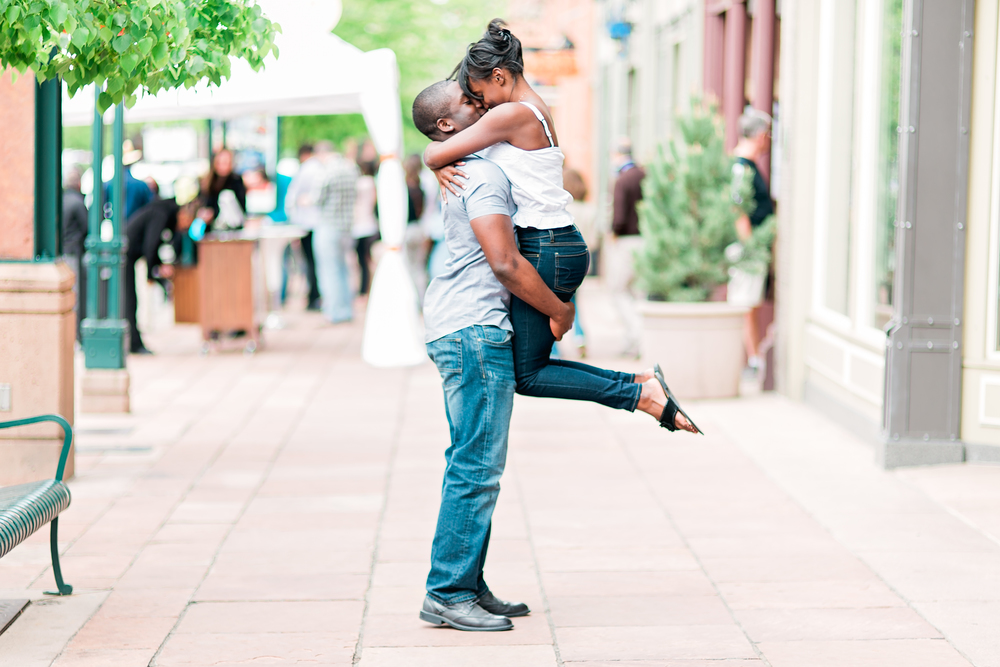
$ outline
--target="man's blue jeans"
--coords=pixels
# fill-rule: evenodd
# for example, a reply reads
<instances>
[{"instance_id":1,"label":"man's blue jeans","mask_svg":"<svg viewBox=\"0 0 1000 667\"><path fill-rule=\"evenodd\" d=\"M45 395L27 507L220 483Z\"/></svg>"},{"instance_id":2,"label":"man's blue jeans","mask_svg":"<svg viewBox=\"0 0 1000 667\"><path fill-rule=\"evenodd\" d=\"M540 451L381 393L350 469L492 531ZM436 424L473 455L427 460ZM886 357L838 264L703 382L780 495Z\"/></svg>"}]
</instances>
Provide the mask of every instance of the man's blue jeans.
<instances>
[{"instance_id":1,"label":"man's blue jeans","mask_svg":"<svg viewBox=\"0 0 1000 667\"><path fill-rule=\"evenodd\" d=\"M334 323L350 321L353 316L353 299L347 263L347 253L353 250L353 239L348 231L341 230L332 225L320 225L313 232L312 247L316 265L316 271L322 302L322 312L327 320Z\"/></svg>"},{"instance_id":2,"label":"man's blue jeans","mask_svg":"<svg viewBox=\"0 0 1000 667\"><path fill-rule=\"evenodd\" d=\"M445 454L446 464L440 509L431 555L431 568L426 585L428 594L439 603L452 604L477 598L488 590L483 578L483 568L489 541L492 516L500 488L499 481L505 467L510 419L512 413L515 384L511 334L497 327L474 325L427 344L428 353L442 377L447 417L450 425L451 443Z\"/></svg>"},{"instance_id":3,"label":"man's blue jeans","mask_svg":"<svg viewBox=\"0 0 1000 667\"><path fill-rule=\"evenodd\" d=\"M641 394L641 385L634 383L634 375L595 367L577 362L549 358L555 339L551 331L549 318L515 296L511 296L510 313L514 334L514 353L517 387L517 393L529 396L591 401L613 408L635 411ZM589 263L589 254L585 241L574 225L554 230L517 229L519 251L535 268L548 287L564 302L571 299L587 274Z\"/></svg>"}]
</instances>

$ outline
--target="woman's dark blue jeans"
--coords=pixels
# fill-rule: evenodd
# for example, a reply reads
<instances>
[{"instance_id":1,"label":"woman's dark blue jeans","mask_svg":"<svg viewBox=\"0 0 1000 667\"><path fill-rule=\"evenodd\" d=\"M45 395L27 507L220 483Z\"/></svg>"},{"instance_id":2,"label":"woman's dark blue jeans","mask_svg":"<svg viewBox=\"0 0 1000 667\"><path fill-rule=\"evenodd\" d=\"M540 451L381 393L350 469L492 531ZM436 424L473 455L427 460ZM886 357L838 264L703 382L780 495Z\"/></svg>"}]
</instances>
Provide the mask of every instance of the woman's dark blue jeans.
<instances>
[{"instance_id":1,"label":"woman's dark blue jeans","mask_svg":"<svg viewBox=\"0 0 1000 667\"><path fill-rule=\"evenodd\" d=\"M511 318L514 331L514 360L517 393L529 396L591 401L613 408L635 411L641 392L641 385L634 383L634 375L598 368L581 363L550 358L555 338L551 331L549 317L512 295ZM569 301L586 276L589 265L589 252L582 236L574 225L551 230L540 230L532 228L517 228L517 236L520 252L536 269L545 283L564 302Z\"/></svg>"}]
</instances>

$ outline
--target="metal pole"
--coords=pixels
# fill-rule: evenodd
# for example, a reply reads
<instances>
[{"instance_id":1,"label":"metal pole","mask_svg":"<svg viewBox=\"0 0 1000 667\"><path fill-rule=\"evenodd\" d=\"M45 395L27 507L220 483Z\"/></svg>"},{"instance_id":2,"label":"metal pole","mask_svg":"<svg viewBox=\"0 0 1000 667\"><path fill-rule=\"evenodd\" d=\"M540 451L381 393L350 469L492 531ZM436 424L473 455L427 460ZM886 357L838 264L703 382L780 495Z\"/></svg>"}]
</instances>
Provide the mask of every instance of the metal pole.
<instances>
[{"instance_id":1,"label":"metal pole","mask_svg":"<svg viewBox=\"0 0 1000 667\"><path fill-rule=\"evenodd\" d=\"M122 242L125 222L125 175L122 163L124 134L124 104L118 104L115 109L115 115L113 129L113 149L115 164L115 168L111 186L112 218L113 240L119 244ZM120 319L122 311L122 258L121 245L117 253L119 261L111 265L112 275L109 281L108 300L108 311L107 316L110 321Z\"/></svg>"},{"instance_id":2,"label":"metal pole","mask_svg":"<svg viewBox=\"0 0 1000 667\"><path fill-rule=\"evenodd\" d=\"M104 132L102 116L97 101L101 92L99 88L95 100L95 115L92 133L93 171L93 201L89 212L88 235L85 244L86 251L84 261L88 271L87 318L83 320L81 328L86 369L125 369L124 346L124 334L127 324L121 318L121 295L122 267L125 243L122 232L124 212L123 179L121 162L123 126L122 107L117 107L113 138L115 142L114 153L117 163L110 191L111 219L106 219L103 198L103 178L102 169ZM99 311L100 294L105 288L107 296L106 312L103 316Z\"/></svg>"},{"instance_id":3,"label":"metal pole","mask_svg":"<svg viewBox=\"0 0 1000 667\"><path fill-rule=\"evenodd\" d=\"M214 154L213 139L213 122L210 118L206 121L207 125L207 155L210 166L213 159Z\"/></svg>"},{"instance_id":4,"label":"metal pole","mask_svg":"<svg viewBox=\"0 0 1000 667\"><path fill-rule=\"evenodd\" d=\"M103 150L103 119L96 104L102 90L98 87L95 91L95 114L92 129L92 172L93 176L92 201L88 214L88 233L85 243L85 252L83 260L87 276L86 312L90 318L96 318L98 314L98 295L100 287L99 274L100 270L94 250L100 239L100 230L103 217L103 176L102 172Z\"/></svg>"},{"instance_id":5,"label":"metal pole","mask_svg":"<svg viewBox=\"0 0 1000 667\"><path fill-rule=\"evenodd\" d=\"M51 261L61 254L61 220L62 204L61 176L62 124L61 113L62 79L50 79L40 83L36 82L35 109L35 211L34 254L36 261Z\"/></svg>"}]
</instances>

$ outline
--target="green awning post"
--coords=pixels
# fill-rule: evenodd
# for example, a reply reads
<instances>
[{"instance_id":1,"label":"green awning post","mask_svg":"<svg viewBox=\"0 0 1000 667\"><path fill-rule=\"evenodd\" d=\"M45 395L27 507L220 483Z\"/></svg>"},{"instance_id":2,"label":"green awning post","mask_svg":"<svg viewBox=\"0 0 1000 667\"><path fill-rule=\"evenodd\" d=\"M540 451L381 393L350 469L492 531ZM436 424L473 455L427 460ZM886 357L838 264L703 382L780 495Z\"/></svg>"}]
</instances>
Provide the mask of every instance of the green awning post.
<instances>
[{"instance_id":1,"label":"green awning post","mask_svg":"<svg viewBox=\"0 0 1000 667\"><path fill-rule=\"evenodd\" d=\"M89 214L88 234L85 244L86 251L84 260L88 273L88 316L82 323L81 330L86 369L125 369L124 341L127 324L121 317L121 294L122 268L125 246L123 231L124 202L122 165L123 121L123 108L117 107L113 134L116 165L111 187L112 218L104 218L102 161L103 157L103 118L96 103L101 91L97 88L95 100L95 116L92 135L93 153L93 200ZM98 310L99 296L102 285L106 285L107 303L103 318Z\"/></svg>"},{"instance_id":2,"label":"green awning post","mask_svg":"<svg viewBox=\"0 0 1000 667\"><path fill-rule=\"evenodd\" d=\"M54 261L61 253L62 201L62 172L61 163L62 141L62 119L61 115L62 79L51 79L40 83L36 82L35 110L34 205L34 260L39 261Z\"/></svg>"},{"instance_id":3,"label":"green awning post","mask_svg":"<svg viewBox=\"0 0 1000 667\"><path fill-rule=\"evenodd\" d=\"M93 177L92 202L88 214L88 234L85 240L85 251L83 262L87 272L87 306L86 313L90 314L90 319L97 319L98 315L99 273L100 267L94 250L100 242L101 221L103 220L103 195L102 191L103 181L102 165L103 159L103 119L97 108L97 100L102 90L98 87L95 92L95 116L92 128L92 171Z\"/></svg>"},{"instance_id":4,"label":"green awning post","mask_svg":"<svg viewBox=\"0 0 1000 667\"><path fill-rule=\"evenodd\" d=\"M123 164L124 120L124 104L116 105L113 129L113 148L115 168L111 185L112 221L112 234L113 240L117 245L117 251L118 262L111 266L112 275L109 281L107 318L111 320L120 319L122 311L122 263L124 251L125 201L125 186L126 182Z\"/></svg>"},{"instance_id":5,"label":"green awning post","mask_svg":"<svg viewBox=\"0 0 1000 667\"><path fill-rule=\"evenodd\" d=\"M207 155L210 166L214 157L213 138L213 122L210 118L206 121L207 125Z\"/></svg>"}]
</instances>

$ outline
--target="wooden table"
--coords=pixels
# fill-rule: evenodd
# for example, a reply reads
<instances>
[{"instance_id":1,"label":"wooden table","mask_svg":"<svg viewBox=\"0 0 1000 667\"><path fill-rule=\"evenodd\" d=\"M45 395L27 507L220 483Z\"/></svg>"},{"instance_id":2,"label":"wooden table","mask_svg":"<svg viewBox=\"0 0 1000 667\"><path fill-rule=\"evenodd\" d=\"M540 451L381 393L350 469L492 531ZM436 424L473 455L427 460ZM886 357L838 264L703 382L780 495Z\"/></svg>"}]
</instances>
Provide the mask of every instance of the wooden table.
<instances>
[{"instance_id":1,"label":"wooden table","mask_svg":"<svg viewBox=\"0 0 1000 667\"><path fill-rule=\"evenodd\" d=\"M206 352L226 336L236 334L248 337L244 352L253 353L261 343L261 336L266 309L267 298L260 258L257 235L251 232L209 234L198 243L198 265L197 270L199 318Z\"/></svg>"}]
</instances>

